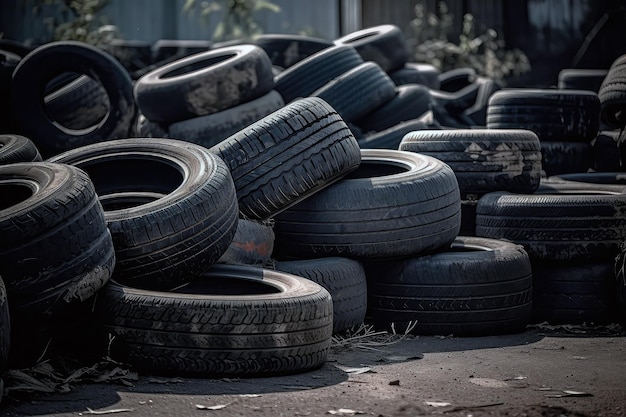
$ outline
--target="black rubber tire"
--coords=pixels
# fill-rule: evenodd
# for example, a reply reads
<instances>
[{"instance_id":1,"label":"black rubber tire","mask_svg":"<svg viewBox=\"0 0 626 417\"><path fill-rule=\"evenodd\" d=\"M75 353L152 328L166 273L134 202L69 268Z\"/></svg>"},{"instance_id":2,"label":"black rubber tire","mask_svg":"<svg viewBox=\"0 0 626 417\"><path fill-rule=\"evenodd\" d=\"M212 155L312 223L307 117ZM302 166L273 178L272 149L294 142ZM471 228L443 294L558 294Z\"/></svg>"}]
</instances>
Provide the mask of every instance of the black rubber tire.
<instances>
[{"instance_id":1,"label":"black rubber tire","mask_svg":"<svg viewBox=\"0 0 626 417\"><path fill-rule=\"evenodd\" d=\"M410 62L407 62L403 67L389 72L389 76L395 84L397 86L408 84L420 84L425 86L432 90L439 90L440 88L439 76L440 72L437 68L430 64Z\"/></svg>"},{"instance_id":2,"label":"black rubber tire","mask_svg":"<svg viewBox=\"0 0 626 417\"><path fill-rule=\"evenodd\" d=\"M472 237L458 236L447 250L429 255L389 262L369 262L364 264L368 282L368 318L377 328L388 328L393 324L396 331L402 332L412 322L416 325L411 332L419 334L466 336L482 336L521 332L530 321L532 306L532 268L527 254L521 246L505 241Z\"/></svg>"},{"instance_id":3,"label":"black rubber tire","mask_svg":"<svg viewBox=\"0 0 626 417\"><path fill-rule=\"evenodd\" d=\"M603 184L626 185L626 173L622 172L585 172L581 173L560 174L548 179L559 179L567 181L571 181L587 183Z\"/></svg>"},{"instance_id":4,"label":"black rubber tire","mask_svg":"<svg viewBox=\"0 0 626 417\"><path fill-rule=\"evenodd\" d=\"M476 195L468 196L461 201L461 225L459 233L460 236L476 236L476 211L478 200L480 196Z\"/></svg>"},{"instance_id":5,"label":"black rubber tire","mask_svg":"<svg viewBox=\"0 0 626 417\"><path fill-rule=\"evenodd\" d=\"M172 59L172 58L179 59L194 54L208 51L214 46L211 40L185 39L158 39L151 46L152 63L157 63Z\"/></svg>"},{"instance_id":6,"label":"black rubber tire","mask_svg":"<svg viewBox=\"0 0 626 417\"><path fill-rule=\"evenodd\" d=\"M470 194L482 194L494 191L507 191L521 193L533 193L539 186L541 175L541 155L539 138L531 131L518 129L504 130L475 129L471 130L460 129L458 130L427 130L410 132L403 137L398 149L428 155L438 159L449 165L455 173L462 198Z\"/></svg>"},{"instance_id":7,"label":"black rubber tire","mask_svg":"<svg viewBox=\"0 0 626 417\"><path fill-rule=\"evenodd\" d=\"M403 67L409 61L409 51L404 34L400 28L391 24L385 24L371 27L355 31L337 39L333 42L337 45L349 45L354 47L362 57L364 61L372 61L377 63L387 73Z\"/></svg>"},{"instance_id":8,"label":"black rubber tire","mask_svg":"<svg viewBox=\"0 0 626 417\"><path fill-rule=\"evenodd\" d=\"M358 140L359 145L361 149L392 149L397 150L404 136L414 131L433 129L433 126L429 125L420 119L414 119L399 123L384 130L370 134Z\"/></svg>"},{"instance_id":9,"label":"black rubber tire","mask_svg":"<svg viewBox=\"0 0 626 417\"><path fill-rule=\"evenodd\" d=\"M462 118L469 121L471 126L486 127L486 120L489 100L493 94L501 89L500 85L491 78L478 76L474 83L479 87L473 104L464 110L461 114Z\"/></svg>"},{"instance_id":10,"label":"black rubber tire","mask_svg":"<svg viewBox=\"0 0 626 417\"><path fill-rule=\"evenodd\" d=\"M536 89L524 88L514 88L496 91L489 100L487 111L487 128L494 129L526 129L534 131L541 141L577 141L590 142L597 134L599 130L600 114L600 102L597 94L590 91L576 90Z\"/></svg>"},{"instance_id":11,"label":"black rubber tire","mask_svg":"<svg viewBox=\"0 0 626 417\"><path fill-rule=\"evenodd\" d=\"M3 199L0 205L0 275L4 280L10 301L11 313L14 318L29 316L50 316L72 308L95 294L110 279L115 262L115 256L112 239L93 185L86 173L69 165L44 162L25 162L0 166L0 186Z\"/></svg>"},{"instance_id":12,"label":"black rubber tire","mask_svg":"<svg viewBox=\"0 0 626 417\"><path fill-rule=\"evenodd\" d=\"M97 81L86 76L82 75L72 80L49 94L46 94L44 100L46 109L52 120L69 129L77 130L86 129L96 125L105 118L110 106L108 100L107 93Z\"/></svg>"},{"instance_id":13,"label":"black rubber tire","mask_svg":"<svg viewBox=\"0 0 626 417\"><path fill-rule=\"evenodd\" d=\"M212 50L186 57L157 68L138 79L134 88L135 98L142 113L150 120L165 124L169 124L217 112L254 99L266 94L274 88L274 79L271 62L265 52L258 46L246 44Z\"/></svg>"},{"instance_id":14,"label":"black rubber tire","mask_svg":"<svg viewBox=\"0 0 626 417\"><path fill-rule=\"evenodd\" d=\"M0 165L4 165L19 162L39 162L43 160L35 144L29 139L23 136L11 134L0 134Z\"/></svg>"},{"instance_id":15,"label":"black rubber tire","mask_svg":"<svg viewBox=\"0 0 626 417\"><path fill-rule=\"evenodd\" d=\"M542 168L546 176L551 176L568 173L579 173L586 172L593 167L593 161L594 157L592 143L582 142L546 141L541 141L540 145L542 158L541 163Z\"/></svg>"},{"instance_id":16,"label":"black rubber tire","mask_svg":"<svg viewBox=\"0 0 626 417\"><path fill-rule=\"evenodd\" d=\"M449 92L456 92L469 85L473 82L477 74L475 69L468 67L462 67L446 71L438 75L440 86L439 90Z\"/></svg>"},{"instance_id":17,"label":"black rubber tire","mask_svg":"<svg viewBox=\"0 0 626 417\"><path fill-rule=\"evenodd\" d=\"M34 47L27 45L22 42L10 39L2 38L0 41L0 50L10 52L20 57L24 57L34 49Z\"/></svg>"},{"instance_id":18,"label":"black rubber tire","mask_svg":"<svg viewBox=\"0 0 626 417\"><path fill-rule=\"evenodd\" d=\"M92 180L101 202L112 236L117 258L115 277L121 283L153 289L167 289L193 279L218 260L233 239L237 225L237 203L234 185L224 162L201 146L182 141L137 138L113 141L86 146L56 156L52 161L75 165L87 172Z\"/></svg>"},{"instance_id":19,"label":"black rubber tire","mask_svg":"<svg viewBox=\"0 0 626 417\"><path fill-rule=\"evenodd\" d=\"M398 123L418 118L430 109L430 104L433 99L428 88L422 85L416 84L407 84L402 86L396 87L396 96L381 106L375 109L362 118L353 122L364 132L380 132L398 124Z\"/></svg>"},{"instance_id":20,"label":"black rubber tire","mask_svg":"<svg viewBox=\"0 0 626 417\"><path fill-rule=\"evenodd\" d=\"M137 79L133 75L134 72L139 71L152 64L152 43L148 42L148 41L128 39L112 39L111 41L100 47L105 51L119 61L122 66L126 69L133 79Z\"/></svg>"},{"instance_id":21,"label":"black rubber tire","mask_svg":"<svg viewBox=\"0 0 626 417\"><path fill-rule=\"evenodd\" d=\"M601 104L601 109L600 118L609 128L624 128L626 125L626 54L617 58L612 64L598 92L599 100Z\"/></svg>"},{"instance_id":22,"label":"black rubber tire","mask_svg":"<svg viewBox=\"0 0 626 417\"><path fill-rule=\"evenodd\" d=\"M615 322L614 285L615 281L614 268L614 260L602 263L571 263L573 262L543 264L533 263L533 314L532 321L537 323L546 322L553 324L606 324Z\"/></svg>"},{"instance_id":23,"label":"black rubber tire","mask_svg":"<svg viewBox=\"0 0 626 417\"><path fill-rule=\"evenodd\" d=\"M231 376L270 376L302 372L320 367L326 361L331 342L333 313L331 296L323 287L309 280L289 274L248 266L214 265L195 281L171 292L150 291L121 286L112 280L102 291L95 303L95 312L102 324L104 332L113 336L110 348L112 358L132 365L142 372L161 375L208 377Z\"/></svg>"},{"instance_id":24,"label":"black rubber tire","mask_svg":"<svg viewBox=\"0 0 626 417\"><path fill-rule=\"evenodd\" d=\"M303 277L313 281L325 288L331 295L333 303L333 334L339 334L363 324L367 308L367 285L365 272L362 265L359 261L341 257L326 257L317 259L286 261L277 262L275 268L277 270Z\"/></svg>"},{"instance_id":25,"label":"black rubber tire","mask_svg":"<svg viewBox=\"0 0 626 417\"><path fill-rule=\"evenodd\" d=\"M626 246L622 245L620 252L616 258L614 270L615 276L615 281L613 286L615 307L617 318L622 325L622 326L626 326Z\"/></svg>"},{"instance_id":26,"label":"black rubber tire","mask_svg":"<svg viewBox=\"0 0 626 417\"><path fill-rule=\"evenodd\" d=\"M598 93L604 79L608 73L608 69L589 69L567 68L561 70L558 74L557 85L559 89L565 89L586 90Z\"/></svg>"},{"instance_id":27,"label":"black rubber tire","mask_svg":"<svg viewBox=\"0 0 626 417\"><path fill-rule=\"evenodd\" d=\"M346 45L337 45L322 50L306 58L283 71L275 77L276 84L275 89L281 94L286 104L296 99L307 97L316 90L334 78L353 68L363 63L364 61L357 51L353 47Z\"/></svg>"},{"instance_id":28,"label":"black rubber tire","mask_svg":"<svg viewBox=\"0 0 626 417\"><path fill-rule=\"evenodd\" d=\"M479 83L473 82L461 89L454 92L448 92L436 90L432 90L429 92L438 105L442 106L449 114L454 115L460 114L474 104L478 95L479 87Z\"/></svg>"},{"instance_id":29,"label":"black rubber tire","mask_svg":"<svg viewBox=\"0 0 626 417\"><path fill-rule=\"evenodd\" d=\"M112 57L99 49L80 42L64 41L47 43L37 48L20 61L13 75L13 91L20 93L12 94L12 113L19 126L19 133L32 139L44 158L44 159L67 150L93 143L134 136L134 131L138 114L132 90L132 80L122 66ZM54 123L46 109L43 94L47 83L62 73L80 73L98 81L107 93L110 108L105 118L94 128L86 131L68 129Z\"/></svg>"},{"instance_id":30,"label":"black rubber tire","mask_svg":"<svg viewBox=\"0 0 626 417\"><path fill-rule=\"evenodd\" d=\"M435 250L452 242L457 235L460 227L460 196L457 182L453 172L446 164L434 158L405 151L364 149L361 153L361 163L358 169L341 180L300 202L275 217L275 256L278 260L316 258L327 256L339 256L360 259L411 256Z\"/></svg>"},{"instance_id":31,"label":"black rubber tire","mask_svg":"<svg viewBox=\"0 0 626 417\"><path fill-rule=\"evenodd\" d=\"M223 255L219 258L218 263L237 265L249 265L263 267L269 265L271 261L274 245L275 236L273 228L273 220L269 221L258 221L239 218L238 222L236 232L229 246Z\"/></svg>"},{"instance_id":32,"label":"black rubber tire","mask_svg":"<svg viewBox=\"0 0 626 417\"><path fill-rule=\"evenodd\" d=\"M7 367L11 342L11 323L7 294L4 282L0 276L0 379ZM0 386L0 403L4 393L2 387Z\"/></svg>"},{"instance_id":33,"label":"black rubber tire","mask_svg":"<svg viewBox=\"0 0 626 417\"><path fill-rule=\"evenodd\" d=\"M378 64L371 62L366 62L334 78L315 91L310 95L321 98L333 107L345 122L354 122L395 97L396 92L394 83Z\"/></svg>"},{"instance_id":34,"label":"black rubber tire","mask_svg":"<svg viewBox=\"0 0 626 417\"><path fill-rule=\"evenodd\" d=\"M600 132L592 142L593 152L593 170L597 172L616 172L622 170L622 161L619 149L618 140L619 142L619 132Z\"/></svg>"},{"instance_id":35,"label":"black rubber tire","mask_svg":"<svg viewBox=\"0 0 626 417\"><path fill-rule=\"evenodd\" d=\"M288 68L308 57L322 50L335 45L331 41L324 39L301 35L285 34L262 34L252 37L252 43L263 48L270 58L273 64L284 69Z\"/></svg>"},{"instance_id":36,"label":"black rubber tire","mask_svg":"<svg viewBox=\"0 0 626 417\"><path fill-rule=\"evenodd\" d=\"M341 117L322 99L315 97L307 97L291 103L209 149L224 160L230 169L237 191L240 212L249 219L268 219L289 207L328 186L359 166L361 156L357 141Z\"/></svg>"},{"instance_id":37,"label":"black rubber tire","mask_svg":"<svg viewBox=\"0 0 626 417\"><path fill-rule=\"evenodd\" d=\"M233 106L215 113L170 124L168 128L169 137L195 143L209 148L215 145L266 116L284 107L284 100L278 92L272 90L266 94L260 97L239 105Z\"/></svg>"},{"instance_id":38,"label":"black rubber tire","mask_svg":"<svg viewBox=\"0 0 626 417\"><path fill-rule=\"evenodd\" d=\"M140 113L137 123L137 131L138 137L145 138L169 138L168 127L155 122L149 120L144 116Z\"/></svg>"},{"instance_id":39,"label":"black rubber tire","mask_svg":"<svg viewBox=\"0 0 626 417\"><path fill-rule=\"evenodd\" d=\"M524 246L533 262L571 261L590 262L605 262L615 258L618 252L620 243L626 238L626 187L618 185L607 185L544 180L535 194L527 195L498 192L489 193L481 197L477 205L476 232L477 236L509 240Z\"/></svg>"}]
</instances>

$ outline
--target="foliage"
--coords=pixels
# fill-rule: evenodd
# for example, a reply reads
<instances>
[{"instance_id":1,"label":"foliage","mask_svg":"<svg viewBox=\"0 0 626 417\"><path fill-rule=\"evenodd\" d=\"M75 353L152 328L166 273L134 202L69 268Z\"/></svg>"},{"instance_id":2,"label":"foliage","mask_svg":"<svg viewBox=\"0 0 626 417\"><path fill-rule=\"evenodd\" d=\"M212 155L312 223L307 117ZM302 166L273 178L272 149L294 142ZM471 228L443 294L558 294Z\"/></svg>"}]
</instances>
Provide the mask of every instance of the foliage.
<instances>
[{"instance_id":1,"label":"foliage","mask_svg":"<svg viewBox=\"0 0 626 417\"><path fill-rule=\"evenodd\" d=\"M33 13L37 16L43 16L46 23L52 35L52 40L72 40L79 41L94 45L102 45L110 43L112 39L120 37L116 26L108 25L105 18L98 13L106 6L109 0L27 0L32 6Z\"/></svg>"},{"instance_id":2,"label":"foliage","mask_svg":"<svg viewBox=\"0 0 626 417\"><path fill-rule=\"evenodd\" d=\"M414 57L416 62L430 63L441 71L462 67L470 67L475 69L478 73L503 83L505 78L512 76L518 76L525 72L530 71L530 63L524 52L518 49L506 50L504 41L498 38L498 33L490 27L484 34L476 35L476 23L472 14L467 13L463 16L462 29L457 43L450 41L449 36L453 29L454 19L444 1L438 4L438 14L428 12L422 4L415 5L415 17L411 22L411 26L415 34L416 43Z\"/></svg>"},{"instance_id":3,"label":"foliage","mask_svg":"<svg viewBox=\"0 0 626 417\"><path fill-rule=\"evenodd\" d=\"M223 41L237 39L248 39L255 35L263 33L254 15L259 11L264 10L268 10L276 13L280 12L280 6L265 0L215 0L213 1L204 1L199 4L199 12L200 18L203 23L208 24L210 17L216 13L222 12L223 14L211 38L215 41ZM183 7L183 12L189 14L194 14L198 12L198 8L195 0L187 0Z\"/></svg>"}]
</instances>

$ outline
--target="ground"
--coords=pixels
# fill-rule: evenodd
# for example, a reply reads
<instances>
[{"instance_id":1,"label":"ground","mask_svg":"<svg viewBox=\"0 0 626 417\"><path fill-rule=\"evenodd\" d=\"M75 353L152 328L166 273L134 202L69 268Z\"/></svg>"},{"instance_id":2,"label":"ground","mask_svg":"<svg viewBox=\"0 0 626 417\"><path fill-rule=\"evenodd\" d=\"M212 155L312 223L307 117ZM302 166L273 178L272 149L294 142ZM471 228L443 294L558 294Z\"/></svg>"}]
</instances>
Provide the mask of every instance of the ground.
<instances>
[{"instance_id":1,"label":"ground","mask_svg":"<svg viewBox=\"0 0 626 417\"><path fill-rule=\"evenodd\" d=\"M89 383L70 384L68 393L6 397L0 407L0 416L70 416L112 413L129 417L190 416L303 416L354 415L396 417L443 415L448 416L501 416L594 417L626 415L626 338L620 326L587 327L534 325L521 334L467 338L422 336L368 337L335 340L327 363L319 369L290 376L247 379L196 379L141 376L136 380L111 382L103 384Z\"/></svg>"}]
</instances>

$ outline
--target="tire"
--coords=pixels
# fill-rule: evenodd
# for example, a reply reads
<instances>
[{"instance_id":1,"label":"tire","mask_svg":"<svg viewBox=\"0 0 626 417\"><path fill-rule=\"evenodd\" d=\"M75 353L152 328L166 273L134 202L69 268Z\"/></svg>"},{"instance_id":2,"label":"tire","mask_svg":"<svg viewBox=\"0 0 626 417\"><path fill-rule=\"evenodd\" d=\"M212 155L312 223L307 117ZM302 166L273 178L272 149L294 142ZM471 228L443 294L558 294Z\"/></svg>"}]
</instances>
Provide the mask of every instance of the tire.
<instances>
[{"instance_id":1,"label":"tire","mask_svg":"<svg viewBox=\"0 0 626 417\"><path fill-rule=\"evenodd\" d=\"M152 64L152 44L148 41L120 39L114 39L102 47L103 50L110 54L118 60L131 76L133 79L137 79L133 75L134 72L139 71Z\"/></svg>"},{"instance_id":2,"label":"tire","mask_svg":"<svg viewBox=\"0 0 626 417\"><path fill-rule=\"evenodd\" d=\"M159 39L152 44L151 49L152 63L156 63L174 58L178 59L198 53L206 52L211 49L213 45L212 41L208 40L173 39Z\"/></svg>"},{"instance_id":3,"label":"tire","mask_svg":"<svg viewBox=\"0 0 626 417\"><path fill-rule=\"evenodd\" d=\"M533 314L532 321L537 323L546 322L553 324L580 324L584 323L605 324L611 323L615 321L614 295L615 287L614 261L599 263L559 263L541 264L533 263L533 277L534 293Z\"/></svg>"},{"instance_id":4,"label":"tire","mask_svg":"<svg viewBox=\"0 0 626 417\"><path fill-rule=\"evenodd\" d=\"M626 326L626 246L622 245L620 252L616 258L614 270L615 274L615 282L613 288L615 294L613 298L615 303L617 318L622 325L622 326Z\"/></svg>"},{"instance_id":5,"label":"tire","mask_svg":"<svg viewBox=\"0 0 626 417\"><path fill-rule=\"evenodd\" d=\"M237 203L233 181L224 162L198 145L176 140L123 139L83 147L56 156L52 161L75 165L87 172L92 180L103 207L115 248L117 260L115 275L118 281L125 284L152 289L168 289L193 279L218 260L233 239L237 225Z\"/></svg>"},{"instance_id":6,"label":"tire","mask_svg":"<svg viewBox=\"0 0 626 417\"><path fill-rule=\"evenodd\" d=\"M335 45L349 45L354 47L362 57L364 61L372 61L377 63L387 73L403 67L408 62L409 56L409 52L404 35L400 28L394 25L386 24L355 31L337 39L334 41Z\"/></svg>"},{"instance_id":7,"label":"tire","mask_svg":"<svg viewBox=\"0 0 626 417\"><path fill-rule=\"evenodd\" d=\"M540 145L542 158L541 163L542 168L546 176L552 176L569 173L578 173L587 172L593 165L593 148L591 143L581 142L545 141L541 141Z\"/></svg>"},{"instance_id":8,"label":"tire","mask_svg":"<svg viewBox=\"0 0 626 417\"><path fill-rule=\"evenodd\" d=\"M531 130L494 130L482 129L462 130L434 130L416 131L406 134L399 145L400 150L425 154L443 161L451 167L457 178L462 198L470 194L482 194L494 191L507 191L521 193L533 193L539 186L541 175L541 155L539 139Z\"/></svg>"},{"instance_id":9,"label":"tire","mask_svg":"<svg viewBox=\"0 0 626 417\"><path fill-rule=\"evenodd\" d=\"M308 57L322 50L334 45L331 41L313 37L288 34L261 34L252 38L252 43L263 48L270 58L273 65L286 69Z\"/></svg>"},{"instance_id":10,"label":"tire","mask_svg":"<svg viewBox=\"0 0 626 417\"><path fill-rule=\"evenodd\" d=\"M573 261L588 262L607 262L617 255L621 241L626 238L626 188L622 186L549 181L545 180L534 194L526 195L498 192L489 193L481 197L477 203L476 234L483 237L509 240L524 246L533 262Z\"/></svg>"},{"instance_id":11,"label":"tire","mask_svg":"<svg viewBox=\"0 0 626 417\"><path fill-rule=\"evenodd\" d=\"M379 132L385 130L402 122L418 118L430 109L430 105L432 98L427 87L417 84L408 84L396 88L396 96L381 106L368 113L364 118L353 121L364 132Z\"/></svg>"},{"instance_id":12,"label":"tire","mask_svg":"<svg viewBox=\"0 0 626 417\"><path fill-rule=\"evenodd\" d=\"M473 104L462 112L462 117L470 121L471 126L475 126L486 127L486 119L489 100L493 94L502 88L492 79L485 77L477 77L475 82L478 86L477 94Z\"/></svg>"},{"instance_id":13,"label":"tire","mask_svg":"<svg viewBox=\"0 0 626 417\"><path fill-rule=\"evenodd\" d=\"M461 225L459 233L460 236L476 236L476 212L478 200L479 196L468 196L461 201Z\"/></svg>"},{"instance_id":14,"label":"tire","mask_svg":"<svg viewBox=\"0 0 626 417\"><path fill-rule=\"evenodd\" d=\"M459 90L452 92L439 91L435 90L430 92L433 99L449 113L452 115L458 115L473 105L477 98L480 84L473 82Z\"/></svg>"},{"instance_id":15,"label":"tire","mask_svg":"<svg viewBox=\"0 0 626 417\"><path fill-rule=\"evenodd\" d=\"M254 45L238 45L211 50L183 58L157 68L138 79L134 88L134 94L140 110L149 120L165 124L169 124L217 112L249 101L267 94L275 86L271 62L268 56L261 48Z\"/></svg>"},{"instance_id":16,"label":"tire","mask_svg":"<svg viewBox=\"0 0 626 417\"><path fill-rule=\"evenodd\" d=\"M365 150L361 151L361 163L358 169L338 182L311 196L281 213L275 217L275 257L279 260L315 258L327 256L339 256L357 259L411 256L435 250L451 243L457 235L460 227L460 196L457 182L451 169L441 161L424 155L394 150Z\"/></svg>"},{"instance_id":17,"label":"tire","mask_svg":"<svg viewBox=\"0 0 626 417\"><path fill-rule=\"evenodd\" d=\"M341 117L324 100L314 97L308 97L291 103L209 149L224 160L230 169L236 188L240 211L246 218L261 220L273 217L280 212L324 188L358 167L361 157L357 141Z\"/></svg>"},{"instance_id":18,"label":"tire","mask_svg":"<svg viewBox=\"0 0 626 417\"><path fill-rule=\"evenodd\" d=\"M3 374L6 369L9 356L10 347L11 325L9 308L6 289L2 278L0 277L0 377ZM1 377L0 378L0 403L4 392L2 389L2 382Z\"/></svg>"},{"instance_id":19,"label":"tire","mask_svg":"<svg viewBox=\"0 0 626 417\"><path fill-rule=\"evenodd\" d=\"M361 149L392 149L397 150L404 136L414 131L434 129L434 127L424 122L420 118L401 122L384 130L368 135L363 138L358 140L359 145Z\"/></svg>"},{"instance_id":20,"label":"tire","mask_svg":"<svg viewBox=\"0 0 626 417\"><path fill-rule=\"evenodd\" d=\"M0 135L0 165L4 165L19 162L39 162L43 160L37 148L31 140L19 135L7 134L5 135Z\"/></svg>"},{"instance_id":21,"label":"tire","mask_svg":"<svg viewBox=\"0 0 626 417\"><path fill-rule=\"evenodd\" d=\"M552 179L588 183L603 184L626 185L626 173L620 172L585 172L581 173L560 174L548 179Z\"/></svg>"},{"instance_id":22,"label":"tire","mask_svg":"<svg viewBox=\"0 0 626 417\"><path fill-rule=\"evenodd\" d=\"M597 134L599 129L600 103L598 95L590 91L576 90L532 89L520 88L518 89L506 89L495 92L489 100L487 111L487 128L494 129L526 129L534 131L541 141L575 141L590 142Z\"/></svg>"},{"instance_id":23,"label":"tire","mask_svg":"<svg viewBox=\"0 0 626 417\"><path fill-rule=\"evenodd\" d=\"M364 116L394 98L396 94L394 83L377 63L366 62L340 75L327 83L319 89L313 92L311 96L323 99L334 108L344 121L352 122Z\"/></svg>"},{"instance_id":24,"label":"tire","mask_svg":"<svg viewBox=\"0 0 626 417\"><path fill-rule=\"evenodd\" d=\"M276 270L303 277L315 282L325 288L331 294L333 305L333 334L344 333L350 329L363 324L367 308L367 286L365 272L361 263L355 260L339 257L328 257L316 259L306 260L284 261L276 263Z\"/></svg>"},{"instance_id":25,"label":"tire","mask_svg":"<svg viewBox=\"0 0 626 417\"><path fill-rule=\"evenodd\" d=\"M592 91L598 93L604 79L608 73L608 70L604 69L579 69L567 68L560 71L558 75L558 89L568 89Z\"/></svg>"},{"instance_id":26,"label":"tire","mask_svg":"<svg viewBox=\"0 0 626 417\"><path fill-rule=\"evenodd\" d=\"M20 93L12 94L12 107L13 115L19 127L19 133L27 137L31 138L45 159L68 150L94 143L133 136L138 114L132 91L132 82L128 74L120 64L112 57L99 49L80 42L65 41L48 43L37 48L23 59L13 73L13 90ZM108 114L98 125L87 131L68 129L54 123L47 112L42 94L47 83L59 75L67 72L84 74L99 82L106 92L110 106Z\"/></svg>"},{"instance_id":27,"label":"tire","mask_svg":"<svg viewBox=\"0 0 626 417\"><path fill-rule=\"evenodd\" d=\"M301 372L320 367L326 361L331 341L333 313L331 295L318 284L300 277L260 268L239 266L215 265L194 282L170 292L160 292L124 287L113 281L100 293L95 305L95 312L102 324L104 332L114 337L110 347L112 358L130 364L142 372L163 375L210 377L229 376L270 376Z\"/></svg>"},{"instance_id":28,"label":"tire","mask_svg":"<svg viewBox=\"0 0 626 417\"><path fill-rule=\"evenodd\" d=\"M140 114L137 124L137 129L138 137L145 138L169 138L168 127L155 122L150 121Z\"/></svg>"},{"instance_id":29,"label":"tire","mask_svg":"<svg viewBox=\"0 0 626 417\"><path fill-rule=\"evenodd\" d=\"M365 263L365 269L368 281L368 318L377 328L388 328L393 324L396 331L408 328L411 321L416 325L411 332L418 334L466 336L483 336L521 332L530 321L532 306L532 268L527 254L521 246L499 240L458 236L446 250L429 255L395 261Z\"/></svg>"},{"instance_id":30,"label":"tire","mask_svg":"<svg viewBox=\"0 0 626 417\"><path fill-rule=\"evenodd\" d=\"M239 218L236 231L232 241L227 249L217 262L218 263L237 265L249 265L261 267L269 265L273 252L275 236L273 229L273 221L257 221Z\"/></svg>"},{"instance_id":31,"label":"tire","mask_svg":"<svg viewBox=\"0 0 626 417\"><path fill-rule=\"evenodd\" d=\"M468 67L462 67L446 71L438 75L440 86L439 90L449 92L456 92L471 84L476 76L477 75L475 69Z\"/></svg>"},{"instance_id":32,"label":"tire","mask_svg":"<svg viewBox=\"0 0 626 417\"><path fill-rule=\"evenodd\" d=\"M619 138L617 132L613 133L609 132L600 132L592 142L593 152L593 169L598 172L616 172L622 170L622 163L619 151L618 140Z\"/></svg>"},{"instance_id":33,"label":"tire","mask_svg":"<svg viewBox=\"0 0 626 417\"><path fill-rule=\"evenodd\" d=\"M612 64L598 91L598 95L601 106L600 118L609 128L624 128L626 125L626 54L617 58Z\"/></svg>"},{"instance_id":34,"label":"tire","mask_svg":"<svg viewBox=\"0 0 626 417\"><path fill-rule=\"evenodd\" d=\"M430 64L410 62L406 62L404 66L393 71L389 72L389 76L395 84L397 86L408 84L420 84L425 86L432 90L439 90L440 88L439 76L440 72L437 68Z\"/></svg>"},{"instance_id":35,"label":"tire","mask_svg":"<svg viewBox=\"0 0 626 417\"><path fill-rule=\"evenodd\" d=\"M231 107L215 113L170 124L168 130L171 138L195 143L209 148L215 145L266 116L285 106L281 95L273 89L268 93L251 101Z\"/></svg>"},{"instance_id":36,"label":"tire","mask_svg":"<svg viewBox=\"0 0 626 417\"><path fill-rule=\"evenodd\" d=\"M275 88L281 95L286 103L290 103L296 99L308 97L312 93L319 88L336 77L351 69L356 67L364 62L360 55L353 47L346 45L337 45L322 50L306 58L283 71L275 77L276 84Z\"/></svg>"},{"instance_id":37,"label":"tire","mask_svg":"<svg viewBox=\"0 0 626 417\"><path fill-rule=\"evenodd\" d=\"M47 317L70 310L95 294L110 279L115 263L115 257L112 239L105 220L103 210L90 179L84 171L68 165L44 162L26 162L0 166L0 186L3 196L9 196L0 203L0 272L7 289L13 319L28 317Z\"/></svg>"}]
</instances>

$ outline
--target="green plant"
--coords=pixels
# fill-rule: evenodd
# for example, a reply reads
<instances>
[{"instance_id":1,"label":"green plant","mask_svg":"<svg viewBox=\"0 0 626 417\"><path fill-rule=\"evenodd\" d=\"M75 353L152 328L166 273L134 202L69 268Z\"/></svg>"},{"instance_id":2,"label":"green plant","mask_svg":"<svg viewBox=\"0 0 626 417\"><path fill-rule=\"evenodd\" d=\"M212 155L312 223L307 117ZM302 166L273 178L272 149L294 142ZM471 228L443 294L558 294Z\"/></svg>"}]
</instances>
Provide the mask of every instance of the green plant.
<instances>
[{"instance_id":1,"label":"green plant","mask_svg":"<svg viewBox=\"0 0 626 417\"><path fill-rule=\"evenodd\" d=\"M416 62L430 63L441 71L462 67L470 67L475 69L478 73L505 84L505 79L512 76L516 77L530 70L530 64L527 56L519 49L506 50L504 41L498 38L498 33L492 28L487 29L484 34L476 35L476 23L472 14L466 13L463 17L461 32L457 44L449 40L450 35L453 30L454 19L445 2L438 3L438 13L427 12L426 8L421 4L415 6L415 17L410 23L415 35L414 39L415 45L414 58Z\"/></svg>"},{"instance_id":2,"label":"green plant","mask_svg":"<svg viewBox=\"0 0 626 417\"><path fill-rule=\"evenodd\" d=\"M276 13L280 12L280 6L264 0L226 0L202 1L199 5L199 11L195 0L187 0L183 7L183 13L192 14L199 13L202 22L208 24L210 17L216 13L222 12L223 14L211 38L216 41L222 41L236 39L248 39L255 35L263 33L255 17L256 13L261 10L268 10Z\"/></svg>"}]
</instances>

